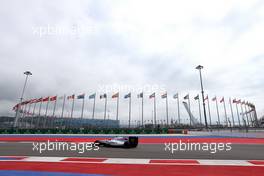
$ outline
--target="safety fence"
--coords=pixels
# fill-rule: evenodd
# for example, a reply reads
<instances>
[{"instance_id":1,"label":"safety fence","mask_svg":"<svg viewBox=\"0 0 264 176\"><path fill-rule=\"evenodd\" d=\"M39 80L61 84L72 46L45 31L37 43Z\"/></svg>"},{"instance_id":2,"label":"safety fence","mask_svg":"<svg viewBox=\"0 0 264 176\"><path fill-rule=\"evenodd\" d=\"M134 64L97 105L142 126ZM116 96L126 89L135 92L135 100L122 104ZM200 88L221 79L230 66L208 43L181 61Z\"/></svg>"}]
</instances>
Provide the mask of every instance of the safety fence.
<instances>
[{"instance_id":1,"label":"safety fence","mask_svg":"<svg viewBox=\"0 0 264 176\"><path fill-rule=\"evenodd\" d=\"M4 129L0 130L0 134L159 134L178 133L184 133L183 130L176 130L172 132L170 129L166 128L161 128L163 129Z\"/></svg>"}]
</instances>

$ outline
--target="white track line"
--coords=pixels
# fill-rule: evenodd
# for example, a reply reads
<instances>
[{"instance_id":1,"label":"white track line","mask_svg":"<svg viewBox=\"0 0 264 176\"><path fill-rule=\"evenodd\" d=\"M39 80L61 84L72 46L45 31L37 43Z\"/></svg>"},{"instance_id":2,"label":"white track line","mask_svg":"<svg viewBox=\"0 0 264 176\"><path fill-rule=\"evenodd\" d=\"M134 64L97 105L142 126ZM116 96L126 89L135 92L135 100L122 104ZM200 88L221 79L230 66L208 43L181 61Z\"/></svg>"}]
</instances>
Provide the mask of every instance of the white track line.
<instances>
[{"instance_id":1,"label":"white track line","mask_svg":"<svg viewBox=\"0 0 264 176\"><path fill-rule=\"evenodd\" d=\"M112 159L108 159L102 162L105 163L110 163L125 164L149 164L150 160L148 159L134 159L118 158L110 158Z\"/></svg>"},{"instance_id":2,"label":"white track line","mask_svg":"<svg viewBox=\"0 0 264 176\"><path fill-rule=\"evenodd\" d=\"M44 162L59 162L63 160L64 159L66 158L64 157L29 157L25 158L19 161L29 161Z\"/></svg>"},{"instance_id":3,"label":"white track line","mask_svg":"<svg viewBox=\"0 0 264 176\"><path fill-rule=\"evenodd\" d=\"M237 166L235 165L244 166L249 166L254 165L254 164L247 162L249 161L243 160L198 160L198 162L202 165L232 165Z\"/></svg>"}]
</instances>

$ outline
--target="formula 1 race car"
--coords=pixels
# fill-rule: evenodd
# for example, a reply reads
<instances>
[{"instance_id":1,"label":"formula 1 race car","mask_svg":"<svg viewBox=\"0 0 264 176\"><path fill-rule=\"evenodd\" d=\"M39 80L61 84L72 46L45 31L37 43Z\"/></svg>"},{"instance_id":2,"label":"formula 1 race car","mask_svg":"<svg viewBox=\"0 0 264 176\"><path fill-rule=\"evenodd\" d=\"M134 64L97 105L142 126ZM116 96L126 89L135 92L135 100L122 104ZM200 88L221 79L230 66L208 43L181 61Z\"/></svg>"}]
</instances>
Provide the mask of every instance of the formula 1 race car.
<instances>
[{"instance_id":1,"label":"formula 1 race car","mask_svg":"<svg viewBox=\"0 0 264 176\"><path fill-rule=\"evenodd\" d=\"M101 140L97 140L93 143L96 143L100 146L111 147L120 147L129 148L133 148L137 147L138 143L138 137L132 136L128 137L116 137L111 139Z\"/></svg>"}]
</instances>

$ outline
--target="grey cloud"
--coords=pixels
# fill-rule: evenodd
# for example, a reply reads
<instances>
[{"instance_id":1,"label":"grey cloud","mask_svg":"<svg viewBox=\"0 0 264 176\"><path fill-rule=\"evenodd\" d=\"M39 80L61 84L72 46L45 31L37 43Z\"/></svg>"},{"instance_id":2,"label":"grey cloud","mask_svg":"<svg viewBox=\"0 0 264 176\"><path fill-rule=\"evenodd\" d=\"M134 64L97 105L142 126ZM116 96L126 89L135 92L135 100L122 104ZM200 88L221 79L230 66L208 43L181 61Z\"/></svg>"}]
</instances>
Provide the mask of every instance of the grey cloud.
<instances>
[{"instance_id":1,"label":"grey cloud","mask_svg":"<svg viewBox=\"0 0 264 176\"><path fill-rule=\"evenodd\" d=\"M198 63L187 57L185 53L178 49L169 53L156 54L156 52L145 54L138 38L132 38L138 34L127 31L117 31L113 26L110 15L112 7L115 3L100 1L90 1L86 2L80 1L54 1L50 2L42 1L29 1L23 2L12 0L14 1L2 1L4 5L0 7L0 17L1 23L0 35L2 39L0 43L0 56L1 60L0 73L3 77L0 81L0 88L1 114L13 114L9 106L16 103L20 95L24 80L23 71L30 69L33 74L28 83L25 98L36 98L44 96L85 93L87 95L97 91L99 86L113 83L134 85L155 84L164 84L170 96L178 91L183 95L188 92L195 94L200 92L200 87L198 73L194 68ZM209 75L205 68L203 72L205 89L210 93L222 96L247 96L255 98L262 88L263 78L260 73L263 67L262 56L253 58L251 66L259 72L255 72L245 69L243 65L236 71L232 70L232 66L220 67ZM234 35L241 28L247 28L255 24L260 19L253 20L254 16L249 15L258 8L254 7L244 14L232 10L223 21L213 24L215 29L220 26L228 26L234 29ZM75 35L54 35L40 36L34 35L32 27L44 27L48 25L70 27L74 25L91 25L91 31L86 35L79 34ZM120 118L127 119L127 101L123 99L120 103ZM151 119L152 101L146 100L146 116ZM138 107L138 101L134 96L133 103L133 117L137 119ZM96 108L97 114L101 117L104 111L103 102L98 100L98 104ZM159 118L164 117L164 103L159 99ZM87 116L91 115L91 102L87 99L85 103ZM115 116L115 101L109 101L109 108L113 117ZM202 28L212 28L206 21L201 21ZM76 114L80 113L81 105L79 101L76 105ZM249 74L237 78L244 70ZM241 21L242 16L248 16L245 22ZM175 117L175 109L171 108L171 114ZM182 114L186 117L185 111L181 105ZM243 93L235 93L243 88ZM251 81L250 86L245 81ZM170 98L170 104L175 103ZM194 112L196 112L198 108L194 107ZM123 96L126 92L121 92ZM262 101L257 101L260 105Z\"/></svg>"}]
</instances>

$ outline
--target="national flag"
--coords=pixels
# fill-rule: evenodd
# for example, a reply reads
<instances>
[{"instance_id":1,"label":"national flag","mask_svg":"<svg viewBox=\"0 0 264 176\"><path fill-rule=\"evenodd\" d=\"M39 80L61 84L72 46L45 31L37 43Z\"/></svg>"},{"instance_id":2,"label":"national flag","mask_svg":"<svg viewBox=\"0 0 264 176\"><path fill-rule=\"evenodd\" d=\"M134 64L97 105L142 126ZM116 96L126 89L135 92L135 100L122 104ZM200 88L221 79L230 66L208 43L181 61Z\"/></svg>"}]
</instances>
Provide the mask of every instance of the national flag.
<instances>
[{"instance_id":1,"label":"national flag","mask_svg":"<svg viewBox=\"0 0 264 176\"><path fill-rule=\"evenodd\" d=\"M161 94L161 98L167 98L167 92L162 95Z\"/></svg>"},{"instance_id":2,"label":"national flag","mask_svg":"<svg viewBox=\"0 0 264 176\"><path fill-rule=\"evenodd\" d=\"M107 94L102 94L104 95L100 95L100 99L107 98Z\"/></svg>"},{"instance_id":3,"label":"national flag","mask_svg":"<svg viewBox=\"0 0 264 176\"><path fill-rule=\"evenodd\" d=\"M143 92L141 92L141 93L137 95L137 98L143 98Z\"/></svg>"},{"instance_id":4,"label":"national flag","mask_svg":"<svg viewBox=\"0 0 264 176\"><path fill-rule=\"evenodd\" d=\"M194 96L194 100L198 100L199 98L199 93L195 98Z\"/></svg>"},{"instance_id":5,"label":"national flag","mask_svg":"<svg viewBox=\"0 0 264 176\"><path fill-rule=\"evenodd\" d=\"M95 99L96 95L96 93L95 93L91 95L90 94L89 99Z\"/></svg>"},{"instance_id":6,"label":"national flag","mask_svg":"<svg viewBox=\"0 0 264 176\"><path fill-rule=\"evenodd\" d=\"M253 103L249 103L249 106L254 109L255 109L255 105Z\"/></svg>"},{"instance_id":7,"label":"national flag","mask_svg":"<svg viewBox=\"0 0 264 176\"><path fill-rule=\"evenodd\" d=\"M36 103L41 102L42 102L43 98L42 97L38 99L37 99Z\"/></svg>"},{"instance_id":8,"label":"national flag","mask_svg":"<svg viewBox=\"0 0 264 176\"><path fill-rule=\"evenodd\" d=\"M224 97L222 97L222 100L221 98L220 103L224 102Z\"/></svg>"},{"instance_id":9,"label":"national flag","mask_svg":"<svg viewBox=\"0 0 264 176\"><path fill-rule=\"evenodd\" d=\"M204 99L204 101L208 100L208 94Z\"/></svg>"},{"instance_id":10,"label":"national flag","mask_svg":"<svg viewBox=\"0 0 264 176\"><path fill-rule=\"evenodd\" d=\"M43 102L49 101L49 98L51 97L45 97L47 98L43 98L42 101Z\"/></svg>"},{"instance_id":11,"label":"national flag","mask_svg":"<svg viewBox=\"0 0 264 176\"><path fill-rule=\"evenodd\" d=\"M50 97L50 101L56 101L57 100L57 96L52 96L54 97Z\"/></svg>"},{"instance_id":12,"label":"national flag","mask_svg":"<svg viewBox=\"0 0 264 176\"><path fill-rule=\"evenodd\" d=\"M249 106L253 109L255 109L255 105L253 103L249 103Z\"/></svg>"},{"instance_id":13,"label":"national flag","mask_svg":"<svg viewBox=\"0 0 264 176\"><path fill-rule=\"evenodd\" d=\"M30 102L30 104L37 103L37 100L39 99L31 99Z\"/></svg>"},{"instance_id":14,"label":"national flag","mask_svg":"<svg viewBox=\"0 0 264 176\"><path fill-rule=\"evenodd\" d=\"M152 98L155 98L155 92L149 96L150 100Z\"/></svg>"},{"instance_id":15,"label":"national flag","mask_svg":"<svg viewBox=\"0 0 264 176\"><path fill-rule=\"evenodd\" d=\"M68 100L76 98L75 97L74 93L73 95L68 96L67 98Z\"/></svg>"},{"instance_id":16,"label":"national flag","mask_svg":"<svg viewBox=\"0 0 264 176\"><path fill-rule=\"evenodd\" d=\"M85 94L81 94L77 96L77 99L84 99L85 98Z\"/></svg>"},{"instance_id":17,"label":"national flag","mask_svg":"<svg viewBox=\"0 0 264 176\"><path fill-rule=\"evenodd\" d=\"M213 99L212 97L212 101L216 101L217 100L216 95Z\"/></svg>"},{"instance_id":18,"label":"national flag","mask_svg":"<svg viewBox=\"0 0 264 176\"><path fill-rule=\"evenodd\" d=\"M112 98L118 98L119 96L119 92L114 94L113 93Z\"/></svg>"},{"instance_id":19,"label":"national flag","mask_svg":"<svg viewBox=\"0 0 264 176\"><path fill-rule=\"evenodd\" d=\"M13 108L14 112L15 111L18 109L19 105L20 104L16 104Z\"/></svg>"},{"instance_id":20,"label":"national flag","mask_svg":"<svg viewBox=\"0 0 264 176\"><path fill-rule=\"evenodd\" d=\"M174 94L173 98L176 99L178 98L178 93Z\"/></svg>"},{"instance_id":21,"label":"national flag","mask_svg":"<svg viewBox=\"0 0 264 176\"><path fill-rule=\"evenodd\" d=\"M184 97L185 101L187 99L189 99L189 94L188 94L185 96Z\"/></svg>"},{"instance_id":22,"label":"national flag","mask_svg":"<svg viewBox=\"0 0 264 176\"><path fill-rule=\"evenodd\" d=\"M30 104L32 100L33 102L33 100L32 98L31 100L28 100L27 99L26 104Z\"/></svg>"},{"instance_id":23,"label":"national flag","mask_svg":"<svg viewBox=\"0 0 264 176\"><path fill-rule=\"evenodd\" d=\"M126 99L127 98L131 98L131 93L129 93L123 97Z\"/></svg>"},{"instance_id":24,"label":"national flag","mask_svg":"<svg viewBox=\"0 0 264 176\"><path fill-rule=\"evenodd\" d=\"M21 105L25 105L31 102L29 101L31 100L27 100L23 102L22 101Z\"/></svg>"}]
</instances>

